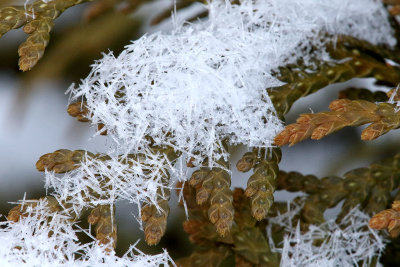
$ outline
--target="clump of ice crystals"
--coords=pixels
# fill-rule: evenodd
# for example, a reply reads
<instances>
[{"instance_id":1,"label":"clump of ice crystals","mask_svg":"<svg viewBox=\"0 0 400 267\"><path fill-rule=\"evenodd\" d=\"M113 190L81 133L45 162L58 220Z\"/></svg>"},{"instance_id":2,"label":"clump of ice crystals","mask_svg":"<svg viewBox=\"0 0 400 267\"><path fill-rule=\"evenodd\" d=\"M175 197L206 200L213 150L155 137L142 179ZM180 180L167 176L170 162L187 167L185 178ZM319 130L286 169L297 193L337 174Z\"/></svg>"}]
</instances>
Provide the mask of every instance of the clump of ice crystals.
<instances>
[{"instance_id":1,"label":"clump of ice crystals","mask_svg":"<svg viewBox=\"0 0 400 267\"><path fill-rule=\"evenodd\" d=\"M394 44L385 12L380 2L372 0L355 1L331 0L316 1L276 0L267 1L247 0L238 5L231 4L227 1L214 1L206 6L210 11L208 19L196 23L179 25L170 33L159 32L147 35L133 42L116 58L111 52L94 64L90 75L77 86L73 85L69 89L73 100L83 97L87 100L91 119L94 124L103 123L109 134L117 143L120 151L135 152L148 145L145 136L151 137L156 145L167 145L185 153L197 152L212 159L217 159L221 154L221 141L225 140L232 144L244 144L249 146L270 147L274 136L281 127L265 88L280 84L271 74L272 69L301 58L307 61L310 56L310 47L322 48L329 39L320 37L326 33L330 35L347 34L376 43ZM320 57L327 57L321 48Z\"/></svg>"},{"instance_id":2,"label":"clump of ice crystals","mask_svg":"<svg viewBox=\"0 0 400 267\"><path fill-rule=\"evenodd\" d=\"M310 266L314 267L323 266L332 267L341 266L345 267L358 266L371 266L372 262L379 258L385 246L384 239L378 235L376 231L368 227L369 217L355 207L344 217L340 223L335 223L333 219L318 226L311 224L307 232L301 232L299 224L296 228L292 228L290 222L298 211L294 210L276 217L271 221L286 228L289 233L284 239L282 249L275 249L275 251L282 253L281 258L281 266L285 267L294 266ZM321 245L316 245L316 242L324 240Z\"/></svg>"},{"instance_id":3,"label":"clump of ice crystals","mask_svg":"<svg viewBox=\"0 0 400 267\"><path fill-rule=\"evenodd\" d=\"M0 222L0 266L16 266L20 265L29 266L125 266L152 266L156 267L161 265L168 266L172 261L167 252L162 253L158 255L146 255L137 251L136 255L132 254L135 250L133 245L126 254L121 257L116 256L114 252L109 252L93 238L93 241L85 244L80 243L76 234L79 230L69 213L73 211L67 209L61 212L56 212L49 210L46 200L42 199L37 201L23 201L22 204L27 206L26 213L17 223L7 222ZM91 236L88 231L86 235Z\"/></svg>"}]
</instances>

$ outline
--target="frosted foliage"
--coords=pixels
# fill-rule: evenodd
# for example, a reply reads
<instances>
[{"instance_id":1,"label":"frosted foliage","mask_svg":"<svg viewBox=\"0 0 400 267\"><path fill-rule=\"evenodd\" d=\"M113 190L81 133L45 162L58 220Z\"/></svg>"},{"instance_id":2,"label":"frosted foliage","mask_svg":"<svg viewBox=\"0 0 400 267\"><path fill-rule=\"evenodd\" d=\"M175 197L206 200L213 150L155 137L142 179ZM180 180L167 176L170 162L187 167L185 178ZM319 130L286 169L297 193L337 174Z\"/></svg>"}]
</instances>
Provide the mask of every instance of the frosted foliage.
<instances>
[{"instance_id":1,"label":"frosted foliage","mask_svg":"<svg viewBox=\"0 0 400 267\"><path fill-rule=\"evenodd\" d=\"M319 226L311 225L306 233L301 233L299 224L295 229L290 227L286 215L276 218L274 222L284 226L290 234L284 238L283 247L280 251L282 253L281 266L286 267L293 266L322 267L330 267L371 266L372 260L380 255L384 248L384 241L375 231L368 227L369 217L357 209L353 209L342 221L339 225L332 221L327 222ZM326 240L319 246L314 245L317 240Z\"/></svg>"},{"instance_id":2,"label":"frosted foliage","mask_svg":"<svg viewBox=\"0 0 400 267\"><path fill-rule=\"evenodd\" d=\"M106 252L104 247L101 246L95 241L85 244L80 244L76 235L77 229L66 211L58 212L51 211L47 209L46 201L40 199L35 207L31 207L27 209L28 213L26 217L22 217L19 222L15 223L9 222L1 222L0 235L0 266L17 266L21 264L25 266L131 266L158 266L162 264L166 266L172 261L166 252L155 256L145 255L139 252L139 255L132 255L134 247L131 247L130 251L122 257L118 257L112 252Z\"/></svg>"},{"instance_id":3,"label":"frosted foliage","mask_svg":"<svg viewBox=\"0 0 400 267\"><path fill-rule=\"evenodd\" d=\"M74 205L74 209L78 210L89 205L93 207L97 205L112 204L117 200L127 200L132 203L138 204L144 200L156 204L157 196L163 195L163 187L170 186L162 182L168 174L165 168L168 164L166 159L161 155L154 155L150 157L151 153L138 159L134 159L126 158L122 160L115 159L103 160L88 158L80 165L80 167L61 176L57 176L52 172L46 172L46 187L52 187L60 195L60 199Z\"/></svg>"},{"instance_id":4,"label":"frosted foliage","mask_svg":"<svg viewBox=\"0 0 400 267\"><path fill-rule=\"evenodd\" d=\"M178 24L170 34L160 32L144 36L131 44L116 58L111 52L95 63L89 76L78 86L72 85L69 90L73 99L86 98L93 124L103 123L109 134L119 145L120 150L135 151L147 145L144 136L152 137L156 145L170 145L185 153L199 152L215 160L219 155L213 155L218 149L220 140L226 139L232 144L242 143L249 146L270 147L275 134L281 129L281 124L274 113L274 109L265 89L280 84L271 74L271 70L286 63L293 62L299 58L308 59L310 47L322 48L321 33L338 34L347 34L376 43L395 44L381 1L363 0L326 0L322 1L308 0L303 1L291 0L253 1L248 0L239 5L216 1L208 5L211 14L208 19L192 24ZM321 52L320 57L327 57Z\"/></svg>"}]
</instances>

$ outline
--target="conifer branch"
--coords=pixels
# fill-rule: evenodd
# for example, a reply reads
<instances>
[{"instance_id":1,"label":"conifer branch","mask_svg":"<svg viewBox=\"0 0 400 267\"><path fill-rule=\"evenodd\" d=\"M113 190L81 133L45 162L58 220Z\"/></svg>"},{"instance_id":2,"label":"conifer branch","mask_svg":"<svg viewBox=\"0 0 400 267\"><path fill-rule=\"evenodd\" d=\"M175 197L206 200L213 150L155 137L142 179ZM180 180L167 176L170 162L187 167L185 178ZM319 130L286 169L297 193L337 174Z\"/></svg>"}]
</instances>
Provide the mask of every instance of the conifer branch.
<instances>
[{"instance_id":1,"label":"conifer branch","mask_svg":"<svg viewBox=\"0 0 400 267\"><path fill-rule=\"evenodd\" d=\"M389 231L390 236L394 238L399 236L400 232L400 201L394 201L391 209L384 210L374 215L369 222L369 226L372 228L379 230L386 229Z\"/></svg>"},{"instance_id":2,"label":"conifer branch","mask_svg":"<svg viewBox=\"0 0 400 267\"><path fill-rule=\"evenodd\" d=\"M61 149L51 153L49 153L42 156L40 158L37 162L36 165L37 170L42 172L46 170L50 171L54 171L56 173L63 173L71 171L78 168L78 164L84 160L86 156L94 158L96 156L92 153L84 150L77 150L73 151L65 149Z\"/></svg>"},{"instance_id":3,"label":"conifer branch","mask_svg":"<svg viewBox=\"0 0 400 267\"><path fill-rule=\"evenodd\" d=\"M290 146L308 138L319 140L325 136L341 129L347 126L359 126L364 124L371 123L361 134L361 140L373 140L393 129L400 128L400 113L395 104L384 103L376 104L363 100L356 100L340 99L332 101L329 107L331 111L327 112L305 114L301 114L296 123L290 124L281 132L275 138L275 145L282 146L290 143Z\"/></svg>"},{"instance_id":4,"label":"conifer branch","mask_svg":"<svg viewBox=\"0 0 400 267\"><path fill-rule=\"evenodd\" d=\"M101 245L105 245L107 251L111 251L111 249L106 247L109 245L112 249L115 249L117 240L117 226L115 220L115 206L111 208L110 205L99 205L92 209L88 217L88 221L91 225L95 226L96 239L98 240Z\"/></svg>"},{"instance_id":5,"label":"conifer branch","mask_svg":"<svg viewBox=\"0 0 400 267\"><path fill-rule=\"evenodd\" d=\"M225 236L229 231L232 225L234 214L234 210L232 204L233 199L231 189L230 191L231 179L230 174L223 168L228 168L228 162L221 160L217 163L222 167L216 167L209 169L204 167L199 170L194 172L191 177L189 182L191 186L197 186L196 191L196 199L198 204L202 205L209 201L208 216L210 220L216 227L217 231L221 236Z\"/></svg>"},{"instance_id":6,"label":"conifer branch","mask_svg":"<svg viewBox=\"0 0 400 267\"><path fill-rule=\"evenodd\" d=\"M212 247L214 251L223 251L227 250L227 255L234 255L236 259L242 263L246 262L250 264L270 266L278 266L278 255L271 252L263 226L263 224L258 225L256 219L252 215L250 200L246 197L243 189L236 188L233 192L233 204L235 211L233 227L224 237L216 233L217 229L208 219L208 209L207 205L196 205L196 190L187 183L178 185L178 189L183 186L183 195L190 213L191 217L188 221L184 222L184 229L189 235L189 240L198 246L203 249ZM177 261L179 266L187 266L188 262L193 263L197 258L198 253L194 252L191 256ZM219 266L211 264L210 266Z\"/></svg>"},{"instance_id":7,"label":"conifer branch","mask_svg":"<svg viewBox=\"0 0 400 267\"><path fill-rule=\"evenodd\" d=\"M32 202L28 202L20 204L12 208L9 212L7 218L7 220L15 222L17 222L22 218L20 217L24 217L28 216L28 210L33 208L37 206L39 202L35 201L30 201ZM63 207L61 206L56 198L52 196L47 196L40 199L46 202L46 205L50 211L50 212L55 213L63 210ZM40 214L35 214L35 216L40 216Z\"/></svg>"},{"instance_id":8,"label":"conifer branch","mask_svg":"<svg viewBox=\"0 0 400 267\"><path fill-rule=\"evenodd\" d=\"M369 167L356 169L345 173L343 178L331 176L320 179L312 175L302 175L296 172L287 172L280 171L277 180L277 190L287 190L291 192L302 191L310 195L306 199L301 214L302 221L306 223L319 224L324 222L323 214L326 209L336 206L340 201L344 200L344 202L337 220L340 221L354 208L358 205L360 209L371 215L385 208L391 200L390 194L398 187L400 182L398 178L400 174L400 153L393 157L372 163Z\"/></svg>"},{"instance_id":9,"label":"conifer branch","mask_svg":"<svg viewBox=\"0 0 400 267\"><path fill-rule=\"evenodd\" d=\"M0 37L9 31L24 26L23 30L28 36L27 40L21 44L18 50L19 58L19 66L22 71L27 71L33 68L42 57L50 38L50 32L54 24L54 20L59 16L67 9L78 4L93 0L53 0L48 2L41 0L36 0L35 2L25 8L24 6L17 6L5 7L0 9Z\"/></svg>"},{"instance_id":10,"label":"conifer branch","mask_svg":"<svg viewBox=\"0 0 400 267\"><path fill-rule=\"evenodd\" d=\"M150 245L155 245L159 243L162 237L165 233L167 225L167 220L170 210L168 202L169 198L169 191L165 190L164 194L164 198L160 197L156 205L146 203L142 206L141 213L141 219L144 224L144 229L146 243Z\"/></svg>"},{"instance_id":11,"label":"conifer branch","mask_svg":"<svg viewBox=\"0 0 400 267\"><path fill-rule=\"evenodd\" d=\"M270 155L261 155L261 157L257 159L257 162L254 167L254 173L249 179L247 183L247 187L245 193L247 197L251 198L252 213L253 217L259 220L266 218L269 210L273 203L274 198L273 194L275 190L275 180L277 176L279 168L278 165L281 157L281 153L279 148L269 150ZM243 167L242 166L243 158L238 162L239 168ZM244 158L245 161L250 155L250 160L254 155L247 154ZM249 163L254 164L252 159ZM247 165L246 168L241 169L247 170Z\"/></svg>"},{"instance_id":12,"label":"conifer branch","mask_svg":"<svg viewBox=\"0 0 400 267\"><path fill-rule=\"evenodd\" d=\"M282 116L288 112L295 101L302 97L309 95L333 83L342 82L358 77L373 77L379 81L389 83L395 86L400 82L400 69L385 62L384 57L375 52L384 50L376 48L372 45L365 42L353 42L349 44L348 40L354 40L349 37L343 37L335 45L331 45L327 48L331 56L337 61L333 62L316 62L316 69L309 69L300 62L298 65L290 65L286 67L280 67L276 77L287 84L277 87L268 90L271 99L278 113ZM365 53L374 48L372 55ZM354 48L354 43L358 45Z\"/></svg>"}]
</instances>

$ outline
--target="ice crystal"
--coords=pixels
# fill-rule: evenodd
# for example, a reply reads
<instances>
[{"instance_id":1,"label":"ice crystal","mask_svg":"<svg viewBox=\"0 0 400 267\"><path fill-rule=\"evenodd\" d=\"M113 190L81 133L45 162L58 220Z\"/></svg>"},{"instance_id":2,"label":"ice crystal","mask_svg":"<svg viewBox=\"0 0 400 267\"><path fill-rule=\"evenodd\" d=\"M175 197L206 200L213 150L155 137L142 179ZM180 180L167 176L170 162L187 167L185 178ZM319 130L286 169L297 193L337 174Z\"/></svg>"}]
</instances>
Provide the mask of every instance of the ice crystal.
<instances>
[{"instance_id":1,"label":"ice crystal","mask_svg":"<svg viewBox=\"0 0 400 267\"><path fill-rule=\"evenodd\" d=\"M76 234L78 228L74 224L67 210L60 212L49 211L46 200L40 200L38 201L27 201L21 202L25 205L36 204L27 208L27 212L17 223L9 222L0 222L0 266L15 266L23 264L25 266L59 266L61 265L72 266L159 266L162 264L167 267L172 261L166 252L154 256L141 254L133 255L134 246L122 257L117 257L114 252L108 252L100 245L95 241L84 244L80 243Z\"/></svg>"},{"instance_id":2,"label":"ice crystal","mask_svg":"<svg viewBox=\"0 0 400 267\"><path fill-rule=\"evenodd\" d=\"M267 1L247 0L236 6L226 1L214 1L208 5L210 18L193 24L180 24L170 33L160 32L143 36L131 44L116 58L111 52L94 64L91 73L79 86L73 85L69 90L73 99L86 98L93 124L102 123L110 136L116 141L120 150L136 152L149 144L146 137L151 137L155 145L167 145L185 153L199 152L210 159L217 159L221 153L221 139L233 144L244 144L249 146L268 147L272 145L272 138L282 128L265 89L280 83L271 76L271 70L281 65L303 59L307 62L313 46L313 51L321 51L317 56L326 57L321 48L337 34L346 34L375 43L386 43L392 45L396 42L390 33L390 27L381 3L376 0L331 0L315 1L277 0Z\"/></svg>"},{"instance_id":3,"label":"ice crystal","mask_svg":"<svg viewBox=\"0 0 400 267\"><path fill-rule=\"evenodd\" d=\"M132 203L138 204L144 200L157 204L156 200L158 195L162 195L163 190L157 189L171 186L162 182L168 174L167 172L168 160L162 155L148 152L140 157L123 159L119 158L99 159L87 157L80 165L77 169L66 173L60 176L52 172L46 172L46 188L52 188L59 194L61 199L73 205L74 209L78 210L88 206L95 207L96 205L113 204L117 200L127 200Z\"/></svg>"},{"instance_id":4,"label":"ice crystal","mask_svg":"<svg viewBox=\"0 0 400 267\"><path fill-rule=\"evenodd\" d=\"M332 220L318 226L311 224L307 232L301 232L299 224L296 228L290 227L291 223L287 220L293 217L293 212L281 215L274 219L274 223L277 223L286 228L289 233L284 239L283 244L283 249L277 249L282 253L281 266L323 266L332 267L339 266L343 267L358 266L370 266L373 260L378 259L385 246L384 241L374 230L368 227L369 217L356 208L349 212L339 224L336 223ZM319 245L315 245L317 241L324 241Z\"/></svg>"}]
</instances>

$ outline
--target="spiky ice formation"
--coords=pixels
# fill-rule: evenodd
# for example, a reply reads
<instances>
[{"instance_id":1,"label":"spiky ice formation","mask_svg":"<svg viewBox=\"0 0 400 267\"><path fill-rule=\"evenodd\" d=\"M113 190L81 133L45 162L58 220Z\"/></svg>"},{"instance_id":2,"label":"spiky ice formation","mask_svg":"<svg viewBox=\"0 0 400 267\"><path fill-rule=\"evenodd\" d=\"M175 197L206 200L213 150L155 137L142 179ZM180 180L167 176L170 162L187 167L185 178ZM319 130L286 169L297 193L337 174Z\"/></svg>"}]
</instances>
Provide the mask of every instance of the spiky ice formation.
<instances>
[{"instance_id":1,"label":"spiky ice formation","mask_svg":"<svg viewBox=\"0 0 400 267\"><path fill-rule=\"evenodd\" d=\"M53 172L46 171L46 188L53 188L59 195L61 200L73 205L73 208L78 211L84 207L93 207L97 205L113 204L118 200L125 200L138 205L143 201L157 205L157 197L163 197L161 188L173 186L162 182L167 174L166 167L169 163L163 154L153 154L149 152L136 157L129 157L125 158L115 157L95 158L87 156L82 162L77 165L77 168L60 176Z\"/></svg>"},{"instance_id":2,"label":"spiky ice formation","mask_svg":"<svg viewBox=\"0 0 400 267\"><path fill-rule=\"evenodd\" d=\"M80 243L76 234L79 230L67 210L55 212L49 208L45 199L37 201L24 201L20 204L28 206L25 213L17 222L0 222L0 266L15 266L19 265L30 266L130 266L159 266L163 264L167 266L172 260L166 252L153 256L144 254L137 251L133 247L122 257L118 257L96 241L84 244ZM133 255L134 250L137 255Z\"/></svg>"},{"instance_id":3,"label":"spiky ice formation","mask_svg":"<svg viewBox=\"0 0 400 267\"><path fill-rule=\"evenodd\" d=\"M290 227L293 217L300 209L291 210L286 214L280 215L270 220L286 228L289 233L284 239L283 244L283 249L275 249L282 253L281 261L280 265L284 267L289 266L313 266L311 267L324 266L330 267L341 266L347 267L354 266L371 266L372 262L378 260L385 246L385 242L383 238L378 235L376 231L368 227L369 217L356 208L353 208L343 219L339 225L332 220L318 226L311 224L307 232L301 232L299 224L296 228Z\"/></svg>"},{"instance_id":4,"label":"spiky ice formation","mask_svg":"<svg viewBox=\"0 0 400 267\"><path fill-rule=\"evenodd\" d=\"M198 152L212 159L217 159L221 140L225 139L234 144L240 143L251 146L271 147L273 137L281 128L280 121L276 118L274 109L265 89L280 84L271 75L271 70L281 65L293 62L300 58L306 61L310 58L311 48L321 57L327 57L322 48L325 43L332 40L325 35L347 34L374 43L395 44L381 2L373 0L342 1L342 0L307 1L284 0L262 1L250 0L234 6L227 1L213 1L208 7L210 11L209 19L193 24L179 25L169 34L160 32L144 36L130 45L116 58L111 52L95 63L89 76L78 86L72 85L69 90L74 101L85 97L93 125L103 123L108 134L124 149L134 151L147 145L146 136L151 136L156 145L171 145L178 150L187 153Z\"/></svg>"}]
</instances>

